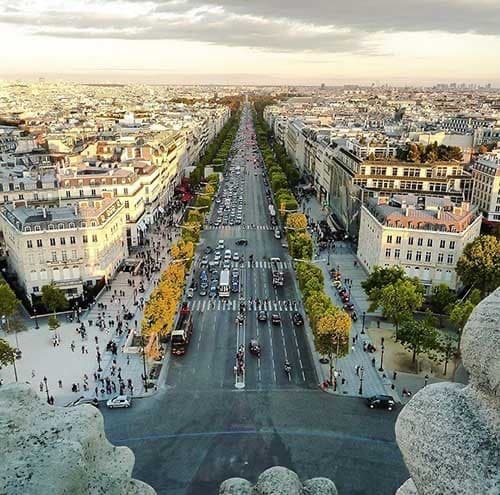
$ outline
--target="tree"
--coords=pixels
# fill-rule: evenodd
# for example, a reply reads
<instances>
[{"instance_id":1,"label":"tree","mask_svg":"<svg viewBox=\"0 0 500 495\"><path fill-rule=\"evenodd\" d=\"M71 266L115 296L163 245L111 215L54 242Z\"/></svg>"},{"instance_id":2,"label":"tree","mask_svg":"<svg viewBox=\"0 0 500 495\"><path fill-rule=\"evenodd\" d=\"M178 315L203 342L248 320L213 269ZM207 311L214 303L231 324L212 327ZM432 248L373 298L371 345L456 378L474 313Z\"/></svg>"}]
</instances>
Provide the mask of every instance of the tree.
<instances>
[{"instance_id":1,"label":"tree","mask_svg":"<svg viewBox=\"0 0 500 495\"><path fill-rule=\"evenodd\" d=\"M442 314L449 314L457 298L455 292L449 288L446 284L442 283L432 287L432 294L430 299L430 303L433 311L439 315L440 326L442 326Z\"/></svg>"},{"instance_id":2,"label":"tree","mask_svg":"<svg viewBox=\"0 0 500 495\"><path fill-rule=\"evenodd\" d=\"M11 346L6 340L0 338L0 368L4 366L14 365L15 376L17 382L17 372L15 368L16 353L16 349Z\"/></svg>"},{"instance_id":3,"label":"tree","mask_svg":"<svg viewBox=\"0 0 500 495\"><path fill-rule=\"evenodd\" d=\"M322 281L317 278L314 277L305 282L304 287L302 290L304 297L307 298L310 294L323 290L324 287Z\"/></svg>"},{"instance_id":4,"label":"tree","mask_svg":"<svg viewBox=\"0 0 500 495\"><path fill-rule=\"evenodd\" d=\"M56 316L55 315L51 315L48 320L49 331L50 330L55 332L60 326L60 324Z\"/></svg>"},{"instance_id":5,"label":"tree","mask_svg":"<svg viewBox=\"0 0 500 495\"><path fill-rule=\"evenodd\" d=\"M395 326L396 330L396 341L398 338L398 332L399 326L403 320L411 318L415 310L422 306L424 299L422 290L416 286L413 280L399 280L395 283L384 287L380 292L380 297L376 304L382 308L384 317L389 318Z\"/></svg>"},{"instance_id":6,"label":"tree","mask_svg":"<svg viewBox=\"0 0 500 495\"><path fill-rule=\"evenodd\" d=\"M398 333L398 339L406 349L412 351L412 362L415 363L417 357L423 353L428 353L439 349L439 342L438 338L439 334L437 330L426 322L408 318L402 322L401 326Z\"/></svg>"},{"instance_id":7,"label":"tree","mask_svg":"<svg viewBox=\"0 0 500 495\"><path fill-rule=\"evenodd\" d=\"M481 290L483 297L500 286L500 240L492 236L484 235L478 237L472 242L466 245L456 267L456 272L462 281L466 286L475 287Z\"/></svg>"},{"instance_id":8,"label":"tree","mask_svg":"<svg viewBox=\"0 0 500 495\"><path fill-rule=\"evenodd\" d=\"M64 292L53 283L49 285L42 286L42 295L41 299L45 307L55 314L57 310L58 311L65 311L68 307L68 302L64 293Z\"/></svg>"},{"instance_id":9,"label":"tree","mask_svg":"<svg viewBox=\"0 0 500 495\"><path fill-rule=\"evenodd\" d=\"M450 335L446 335L438 340L438 350L440 354L441 360L444 364L444 368L443 373L446 377L447 372L447 368L449 361L452 357L456 356L458 352L458 341L456 336Z\"/></svg>"},{"instance_id":10,"label":"tree","mask_svg":"<svg viewBox=\"0 0 500 495\"><path fill-rule=\"evenodd\" d=\"M349 343L349 333L352 322L350 316L344 311L334 307L331 313L321 317L318 321L315 334L315 346L318 352L329 357L330 375L330 383L333 383L333 354L337 358L347 354Z\"/></svg>"},{"instance_id":11,"label":"tree","mask_svg":"<svg viewBox=\"0 0 500 495\"><path fill-rule=\"evenodd\" d=\"M368 297L368 300L372 303L368 311L374 311L378 307L374 304L379 300L381 290L389 285L394 284L398 281L407 278L403 268L399 266L385 267L375 266L365 281L361 281L361 285Z\"/></svg>"},{"instance_id":12,"label":"tree","mask_svg":"<svg viewBox=\"0 0 500 495\"><path fill-rule=\"evenodd\" d=\"M307 219L305 215L301 213L291 213L287 215L286 222L286 227L290 229L297 230L306 230L307 226Z\"/></svg>"},{"instance_id":13,"label":"tree","mask_svg":"<svg viewBox=\"0 0 500 495\"><path fill-rule=\"evenodd\" d=\"M15 294L6 282L0 282L0 314L8 318L14 315L17 310L20 303Z\"/></svg>"},{"instance_id":14,"label":"tree","mask_svg":"<svg viewBox=\"0 0 500 495\"><path fill-rule=\"evenodd\" d=\"M452 308L450 314L450 318L451 322L455 325L458 331L459 336L461 336L463 330L475 306L471 301L467 300L456 303Z\"/></svg>"}]
</instances>

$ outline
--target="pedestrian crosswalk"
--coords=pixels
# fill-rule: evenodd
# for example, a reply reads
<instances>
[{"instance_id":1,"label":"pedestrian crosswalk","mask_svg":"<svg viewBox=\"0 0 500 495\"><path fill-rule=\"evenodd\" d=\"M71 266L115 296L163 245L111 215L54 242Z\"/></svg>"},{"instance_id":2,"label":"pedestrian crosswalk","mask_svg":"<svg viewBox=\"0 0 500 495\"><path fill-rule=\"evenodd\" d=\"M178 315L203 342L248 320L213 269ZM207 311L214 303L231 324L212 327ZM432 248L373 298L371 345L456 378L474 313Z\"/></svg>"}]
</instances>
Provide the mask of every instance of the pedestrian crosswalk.
<instances>
[{"instance_id":1,"label":"pedestrian crosswalk","mask_svg":"<svg viewBox=\"0 0 500 495\"><path fill-rule=\"evenodd\" d=\"M232 225L234 226L228 225L223 225L215 226L206 226L204 230L227 230L231 229L252 230L264 230L271 231L275 229L275 227L268 225Z\"/></svg>"},{"instance_id":2,"label":"pedestrian crosswalk","mask_svg":"<svg viewBox=\"0 0 500 495\"><path fill-rule=\"evenodd\" d=\"M231 261L230 268L239 268L256 269L254 268L261 269L270 269L272 264L268 261L262 261L258 260L253 262L247 261L239 261L241 262ZM218 269L222 267L224 263L220 262L215 266L209 264L209 268L214 268ZM282 262L283 269L291 268L290 263L286 262ZM200 264L201 269L205 269L205 266Z\"/></svg>"},{"instance_id":3,"label":"pedestrian crosswalk","mask_svg":"<svg viewBox=\"0 0 500 495\"><path fill-rule=\"evenodd\" d=\"M192 311L238 311L240 303L238 299L202 299L194 300L195 299L188 301L188 308ZM258 306L256 301L245 301L246 310L252 312L261 311L291 312L295 311L296 306L288 301L282 300L262 300Z\"/></svg>"}]
</instances>

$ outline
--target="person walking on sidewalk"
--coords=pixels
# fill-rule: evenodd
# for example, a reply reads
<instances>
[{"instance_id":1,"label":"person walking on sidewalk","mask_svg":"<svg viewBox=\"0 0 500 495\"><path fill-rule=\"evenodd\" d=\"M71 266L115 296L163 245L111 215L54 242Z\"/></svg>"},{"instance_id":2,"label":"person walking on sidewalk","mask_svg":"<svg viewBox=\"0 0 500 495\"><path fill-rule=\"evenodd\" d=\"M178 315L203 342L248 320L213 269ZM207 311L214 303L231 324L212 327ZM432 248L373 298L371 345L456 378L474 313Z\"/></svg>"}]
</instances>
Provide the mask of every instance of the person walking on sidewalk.
<instances>
[{"instance_id":1,"label":"person walking on sidewalk","mask_svg":"<svg viewBox=\"0 0 500 495\"><path fill-rule=\"evenodd\" d=\"M76 351L75 350L75 345L74 341L72 341L70 347L72 352Z\"/></svg>"}]
</instances>

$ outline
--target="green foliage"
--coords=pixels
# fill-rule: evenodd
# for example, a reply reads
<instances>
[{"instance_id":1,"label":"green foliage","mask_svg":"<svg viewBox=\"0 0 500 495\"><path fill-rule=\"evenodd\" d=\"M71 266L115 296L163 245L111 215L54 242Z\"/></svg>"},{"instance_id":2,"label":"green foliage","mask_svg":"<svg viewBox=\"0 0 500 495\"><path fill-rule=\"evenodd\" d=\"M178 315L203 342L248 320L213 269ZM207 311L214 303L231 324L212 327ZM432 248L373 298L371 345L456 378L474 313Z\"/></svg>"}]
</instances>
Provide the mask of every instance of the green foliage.
<instances>
[{"instance_id":1,"label":"green foliage","mask_svg":"<svg viewBox=\"0 0 500 495\"><path fill-rule=\"evenodd\" d=\"M457 264L456 271L461 280L466 286L473 287L480 289L483 296L493 291L500 286L500 240L493 236L483 235L466 245L460 258Z\"/></svg>"},{"instance_id":2,"label":"green foliage","mask_svg":"<svg viewBox=\"0 0 500 495\"><path fill-rule=\"evenodd\" d=\"M6 366L10 365L14 363L16 358L16 350L4 339L0 338L0 367Z\"/></svg>"},{"instance_id":3,"label":"green foliage","mask_svg":"<svg viewBox=\"0 0 500 495\"><path fill-rule=\"evenodd\" d=\"M456 301L456 295L454 291L449 288L446 284L443 283L433 286L432 290L432 294L430 298L430 302L432 309L435 313L442 314L448 314L451 309L451 307Z\"/></svg>"},{"instance_id":4,"label":"green foliage","mask_svg":"<svg viewBox=\"0 0 500 495\"><path fill-rule=\"evenodd\" d=\"M48 325L50 330L52 331L56 331L60 326L60 324L56 316L55 315L51 315L48 320Z\"/></svg>"},{"instance_id":5,"label":"green foliage","mask_svg":"<svg viewBox=\"0 0 500 495\"><path fill-rule=\"evenodd\" d=\"M42 295L41 299L44 306L48 308L51 312L55 313L57 311L63 311L67 309L69 305L64 292L53 283L49 285L42 286Z\"/></svg>"},{"instance_id":6,"label":"green foliage","mask_svg":"<svg viewBox=\"0 0 500 495\"><path fill-rule=\"evenodd\" d=\"M450 161L454 160L458 161L462 161L463 155L459 147L443 145L438 145L436 141L426 146L416 143L410 143L405 147L399 148L397 151L397 159L410 162L419 163L431 163L437 161Z\"/></svg>"},{"instance_id":7,"label":"green foliage","mask_svg":"<svg viewBox=\"0 0 500 495\"><path fill-rule=\"evenodd\" d=\"M382 289L386 286L394 283L407 277L403 268L399 266L387 267L375 266L367 278L361 282L361 286L369 297L371 291L375 289Z\"/></svg>"},{"instance_id":8,"label":"green foliage","mask_svg":"<svg viewBox=\"0 0 500 495\"><path fill-rule=\"evenodd\" d=\"M4 315L8 318L12 316L17 310L20 302L17 298L14 292L9 286L6 282L0 282L0 315Z\"/></svg>"},{"instance_id":9,"label":"green foliage","mask_svg":"<svg viewBox=\"0 0 500 495\"><path fill-rule=\"evenodd\" d=\"M440 349L439 334L437 330L425 321L419 321L412 318L408 318L402 322L398 332L398 339L404 347L412 352L412 362L415 362L416 358L423 353L427 354Z\"/></svg>"}]
</instances>

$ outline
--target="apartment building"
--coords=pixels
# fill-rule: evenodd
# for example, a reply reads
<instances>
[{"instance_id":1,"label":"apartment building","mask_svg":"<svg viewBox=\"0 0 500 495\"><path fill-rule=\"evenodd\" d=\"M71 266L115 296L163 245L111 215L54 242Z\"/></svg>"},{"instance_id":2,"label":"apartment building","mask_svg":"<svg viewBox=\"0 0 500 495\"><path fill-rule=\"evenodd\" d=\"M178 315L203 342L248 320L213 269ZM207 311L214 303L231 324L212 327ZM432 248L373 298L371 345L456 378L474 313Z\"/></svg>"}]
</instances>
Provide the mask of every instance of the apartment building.
<instances>
[{"instance_id":1,"label":"apartment building","mask_svg":"<svg viewBox=\"0 0 500 495\"><path fill-rule=\"evenodd\" d=\"M93 286L100 280L107 280L113 276L128 253L125 237L125 218L124 207L120 199L112 197L111 193L104 193L101 199L82 201L73 207L65 206L52 208L25 206L5 205L0 215L0 222L6 246L8 270L16 274L28 297L39 296L42 287L53 282L64 291L69 299L81 296L86 287Z\"/></svg>"},{"instance_id":2,"label":"apartment building","mask_svg":"<svg viewBox=\"0 0 500 495\"><path fill-rule=\"evenodd\" d=\"M500 149L497 152L483 155L476 160L472 167L473 184L472 201L474 205L478 206L486 221L496 223L500 222Z\"/></svg>"},{"instance_id":3,"label":"apartment building","mask_svg":"<svg viewBox=\"0 0 500 495\"><path fill-rule=\"evenodd\" d=\"M456 264L462 253L465 246L480 235L481 217L476 208L465 202L459 205L453 204L449 198L439 198L405 194L395 195L391 198L370 198L361 209L361 217L357 255L364 267L370 272L376 266L402 266L409 277L418 277L429 293L433 284L445 283L455 291L460 284L455 272Z\"/></svg>"}]
</instances>

